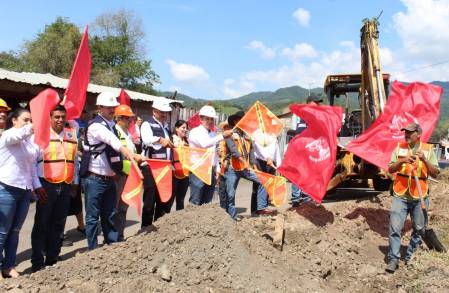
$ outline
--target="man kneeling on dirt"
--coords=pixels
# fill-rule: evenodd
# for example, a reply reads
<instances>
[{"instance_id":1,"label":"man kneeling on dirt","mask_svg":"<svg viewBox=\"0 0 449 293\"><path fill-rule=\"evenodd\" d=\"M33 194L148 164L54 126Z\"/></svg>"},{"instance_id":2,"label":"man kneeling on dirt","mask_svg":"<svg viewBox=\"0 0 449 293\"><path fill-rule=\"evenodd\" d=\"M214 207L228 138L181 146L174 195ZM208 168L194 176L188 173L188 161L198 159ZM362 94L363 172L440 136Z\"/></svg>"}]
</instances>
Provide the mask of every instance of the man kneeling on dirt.
<instances>
[{"instance_id":1,"label":"man kneeling on dirt","mask_svg":"<svg viewBox=\"0 0 449 293\"><path fill-rule=\"evenodd\" d=\"M435 177L439 172L436 155L431 145L420 141L422 130L418 123L412 123L401 130L405 132L405 141L398 144L397 148L393 151L389 168L390 173L396 173L393 185L393 194L394 196L390 212L389 239L389 246L387 272L394 273L398 266L400 258L401 232L408 214L410 213L412 221L413 230L404 261L406 265L410 265L412 255L422 242L419 232L419 223L424 223L423 214L421 209L419 196L421 192L427 208L429 205L428 175ZM414 176L418 176L420 184L417 186Z\"/></svg>"}]
</instances>

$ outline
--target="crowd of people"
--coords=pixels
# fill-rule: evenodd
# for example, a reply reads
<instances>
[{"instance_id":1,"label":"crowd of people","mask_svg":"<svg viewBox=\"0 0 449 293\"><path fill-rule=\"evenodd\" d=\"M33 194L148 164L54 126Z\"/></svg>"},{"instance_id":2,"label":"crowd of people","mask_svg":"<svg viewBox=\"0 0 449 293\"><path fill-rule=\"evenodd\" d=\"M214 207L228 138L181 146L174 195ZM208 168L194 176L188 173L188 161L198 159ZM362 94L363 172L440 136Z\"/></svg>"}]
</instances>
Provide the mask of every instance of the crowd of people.
<instances>
[{"instance_id":1,"label":"crowd of people","mask_svg":"<svg viewBox=\"0 0 449 293\"><path fill-rule=\"evenodd\" d=\"M217 184L219 192L220 206L228 212L232 219L239 221L235 206L236 188L241 177L254 182L251 204L251 212L256 215L272 214L274 210L269 210L267 192L254 172L254 168L273 174L281 159L277 142L265 147L253 142L244 132L233 128L244 115L242 111L235 113L217 127L216 123L217 113L211 105L204 105L199 112L200 125L190 130L186 121L179 119L171 130L168 122L172 108L166 99L154 100L149 118L145 121L135 115L130 106L118 104L115 94L104 92L98 95L96 102L97 109L92 119L88 120L86 110L78 120L67 121L66 109L59 104L50 113L50 138L48 146L44 149L35 144L30 110L23 108L12 109L0 98L0 263L3 277L15 277L19 275L15 268L20 230L27 216L30 203L36 202L36 209L31 237L32 253L31 257L32 271L36 272L57 262L64 240L64 228L68 215L75 215L78 222L77 230L86 237L88 249L95 249L98 245L97 235L103 234L105 245L124 240L128 206L121 197L132 164L137 163L142 171L144 188L141 224L141 229L145 230L156 220L173 209L183 210L187 192L190 187L189 204L199 205L211 203ZM210 186L186 168L180 162L175 148L180 146L207 149L214 155ZM173 175L172 195L169 201L162 202L153 176L145 159L171 160ZM132 119L135 123L135 131L130 131ZM83 214L82 194L84 194L85 218Z\"/></svg>"},{"instance_id":2,"label":"crowd of people","mask_svg":"<svg viewBox=\"0 0 449 293\"><path fill-rule=\"evenodd\" d=\"M153 102L152 111L145 121L138 117L129 106L119 104L115 95L109 92L104 92L98 95L96 102L97 108L93 119L86 121L85 114L76 121L67 121L65 108L59 104L50 113L50 138L48 146L44 149L35 144L30 111L24 108L12 109L0 98L0 253L1 277L18 277L19 273L15 269L20 230L27 216L30 203L36 201L36 210L31 237L32 253L31 260L33 273L57 262L63 244L65 223L68 215L76 215L78 222L78 230L86 236L88 250L98 248L98 234L103 234L105 244L123 241L128 207L121 197L132 164L138 164L143 174L143 199L141 228L144 232L158 219L171 211L174 204L177 211L183 209L187 192L190 187L189 204L200 205L212 202L214 192L217 184L220 206L236 221L240 220L235 204L236 191L240 179L244 178L253 182L250 212L255 215L273 214L275 210L269 208L267 192L254 170L274 174L282 161L278 142L263 146L255 142L236 126L245 114L242 110L229 116L227 120L216 126L217 113L211 105L204 105L199 112L200 124L190 130L186 121L179 119L171 130L168 122L172 109L167 99L158 99ZM405 168L414 163L411 153L415 153L423 163L419 170L426 173L419 178L427 185L427 174L434 175L438 173L434 150L419 142L421 130L418 124L404 129L407 142L399 146L393 155L389 171L400 173L393 185L395 199L393 203L390 220L390 237L389 270L394 271L398 265L401 230L408 212L415 223L417 206L416 193L407 183L410 177ZM181 165L176 151L177 147L187 147L207 149L213 154L213 164L210 185ZM173 167L173 185L171 199L163 203L160 197L156 182L145 159L171 160ZM310 202L310 197L293 184L292 191L292 207L296 207L302 202ZM407 254L407 262L420 243L419 235L415 230ZM323 102L320 97L312 96L307 99L307 103L318 105ZM307 125L300 119L294 135L301 133ZM85 219L82 210L82 194L84 194ZM134 131L130 131L132 119L136 122ZM420 145L428 147L422 152Z\"/></svg>"}]
</instances>

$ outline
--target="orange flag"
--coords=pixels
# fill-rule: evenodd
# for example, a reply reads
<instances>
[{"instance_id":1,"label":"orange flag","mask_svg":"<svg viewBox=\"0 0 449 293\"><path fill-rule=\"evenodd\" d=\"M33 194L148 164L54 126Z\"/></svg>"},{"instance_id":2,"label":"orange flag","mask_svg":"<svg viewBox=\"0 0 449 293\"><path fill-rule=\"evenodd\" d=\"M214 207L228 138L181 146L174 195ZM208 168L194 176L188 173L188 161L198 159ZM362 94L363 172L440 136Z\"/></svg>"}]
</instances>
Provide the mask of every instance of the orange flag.
<instances>
[{"instance_id":1,"label":"orange flag","mask_svg":"<svg viewBox=\"0 0 449 293\"><path fill-rule=\"evenodd\" d=\"M276 138L280 135L282 131L284 126L281 120L272 113L268 108L258 101L247 111L245 115L235 126L242 130L248 135L255 141L259 144L263 146L267 146L276 141Z\"/></svg>"},{"instance_id":2,"label":"orange flag","mask_svg":"<svg viewBox=\"0 0 449 293\"><path fill-rule=\"evenodd\" d=\"M79 118L85 105L86 93L90 79L91 67L91 57L88 42L88 27L86 26L72 70L71 74L65 93L64 105L67 111L67 120Z\"/></svg>"},{"instance_id":3,"label":"orange flag","mask_svg":"<svg viewBox=\"0 0 449 293\"><path fill-rule=\"evenodd\" d=\"M129 174L124 187L123 191L121 195L122 200L130 206L136 208L139 216L141 216L142 199L143 191L143 176L139 168L135 162L132 162Z\"/></svg>"},{"instance_id":4,"label":"orange flag","mask_svg":"<svg viewBox=\"0 0 449 293\"><path fill-rule=\"evenodd\" d=\"M210 149L194 148L181 146L174 149L178 154L179 160L183 166L189 170L196 176L206 184L211 186L212 169L214 153Z\"/></svg>"},{"instance_id":5,"label":"orange flag","mask_svg":"<svg viewBox=\"0 0 449 293\"><path fill-rule=\"evenodd\" d=\"M169 160L146 159L146 161L148 164L154 178L160 198L161 202L164 203L168 202L170 200L172 193L172 162Z\"/></svg>"},{"instance_id":6,"label":"orange flag","mask_svg":"<svg viewBox=\"0 0 449 293\"><path fill-rule=\"evenodd\" d=\"M50 113L54 108L60 101L59 95L55 90L51 89L47 89L42 91L35 97L30 101L30 109L33 123L34 139L35 143L44 149L48 146L50 139Z\"/></svg>"},{"instance_id":7,"label":"orange flag","mask_svg":"<svg viewBox=\"0 0 449 293\"><path fill-rule=\"evenodd\" d=\"M286 183L286 179L281 176L277 176L259 171L255 169L254 171L259 179L266 190L271 201L276 207L280 207L284 203L286 196L287 192Z\"/></svg>"}]
</instances>

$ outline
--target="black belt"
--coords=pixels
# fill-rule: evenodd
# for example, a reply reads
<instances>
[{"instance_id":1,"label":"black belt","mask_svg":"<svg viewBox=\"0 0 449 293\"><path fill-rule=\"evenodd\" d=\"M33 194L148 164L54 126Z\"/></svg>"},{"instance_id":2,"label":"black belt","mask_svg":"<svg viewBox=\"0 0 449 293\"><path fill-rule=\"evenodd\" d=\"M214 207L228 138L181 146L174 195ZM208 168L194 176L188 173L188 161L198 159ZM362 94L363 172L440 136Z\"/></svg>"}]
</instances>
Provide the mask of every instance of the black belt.
<instances>
[{"instance_id":1,"label":"black belt","mask_svg":"<svg viewBox=\"0 0 449 293\"><path fill-rule=\"evenodd\" d=\"M101 175L94 173L90 171L88 171L88 176L92 176L100 178L104 180L113 180L114 176Z\"/></svg>"}]
</instances>

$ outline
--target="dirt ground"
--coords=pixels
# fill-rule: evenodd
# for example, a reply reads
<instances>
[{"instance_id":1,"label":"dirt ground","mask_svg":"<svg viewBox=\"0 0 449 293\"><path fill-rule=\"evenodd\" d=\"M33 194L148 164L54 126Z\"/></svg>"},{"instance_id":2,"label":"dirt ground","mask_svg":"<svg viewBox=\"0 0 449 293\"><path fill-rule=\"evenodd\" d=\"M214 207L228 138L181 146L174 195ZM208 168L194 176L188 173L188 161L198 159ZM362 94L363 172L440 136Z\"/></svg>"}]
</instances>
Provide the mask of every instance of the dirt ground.
<instances>
[{"instance_id":1,"label":"dirt ground","mask_svg":"<svg viewBox=\"0 0 449 293\"><path fill-rule=\"evenodd\" d=\"M245 217L236 223L216 204L197 207L189 207L183 211L169 214L156 222L153 229L130 237L124 242L100 248L90 252L84 252L35 274L27 274L16 280L9 279L0 283L0 291L17 292L236 292L386 292L449 292L449 255L427 250L424 246L416 252L412 267L406 267L402 261L397 272L393 275L385 272L385 255L388 249L388 221L391 198L387 192L376 196L355 200L333 201L321 205L307 204L295 209L281 209L280 213L285 219L285 236L282 252L272 246L272 238L276 217ZM444 173L439 184L431 184L430 226L435 229L446 247L449 247L449 198L449 188L448 173ZM407 245L411 230L409 219L404 227L403 248Z\"/></svg>"}]
</instances>

